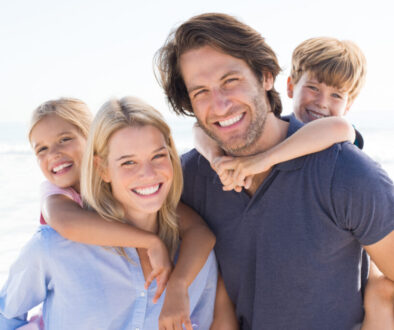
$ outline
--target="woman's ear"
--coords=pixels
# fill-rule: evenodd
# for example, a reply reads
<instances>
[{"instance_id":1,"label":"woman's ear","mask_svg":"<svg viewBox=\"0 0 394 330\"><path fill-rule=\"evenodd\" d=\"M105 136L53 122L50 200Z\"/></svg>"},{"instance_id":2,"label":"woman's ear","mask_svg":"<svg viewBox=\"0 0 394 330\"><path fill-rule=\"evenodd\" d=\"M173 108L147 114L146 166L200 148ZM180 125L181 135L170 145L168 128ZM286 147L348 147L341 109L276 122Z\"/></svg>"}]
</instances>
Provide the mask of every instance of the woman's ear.
<instances>
[{"instance_id":1,"label":"woman's ear","mask_svg":"<svg viewBox=\"0 0 394 330\"><path fill-rule=\"evenodd\" d=\"M94 155L94 166L97 168L101 178L104 182L109 183L111 182L107 167L104 162L102 158L96 155L95 157Z\"/></svg>"}]
</instances>

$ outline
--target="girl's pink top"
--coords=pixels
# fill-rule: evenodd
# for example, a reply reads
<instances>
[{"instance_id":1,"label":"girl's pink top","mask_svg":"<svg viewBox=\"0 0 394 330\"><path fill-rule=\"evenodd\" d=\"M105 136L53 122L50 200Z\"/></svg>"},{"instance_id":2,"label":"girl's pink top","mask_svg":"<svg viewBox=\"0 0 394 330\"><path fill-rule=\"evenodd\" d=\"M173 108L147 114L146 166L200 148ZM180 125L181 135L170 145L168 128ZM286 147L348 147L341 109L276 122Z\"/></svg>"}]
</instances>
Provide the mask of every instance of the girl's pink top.
<instances>
[{"instance_id":1,"label":"girl's pink top","mask_svg":"<svg viewBox=\"0 0 394 330\"><path fill-rule=\"evenodd\" d=\"M46 181L41 184L40 188L41 202L41 210L45 200L50 196L53 195L64 195L68 197L79 204L82 208L83 203L80 194L70 187L68 188L61 188L55 185L48 181ZM41 212L40 219L40 223L42 224L46 224L46 222Z\"/></svg>"}]
</instances>

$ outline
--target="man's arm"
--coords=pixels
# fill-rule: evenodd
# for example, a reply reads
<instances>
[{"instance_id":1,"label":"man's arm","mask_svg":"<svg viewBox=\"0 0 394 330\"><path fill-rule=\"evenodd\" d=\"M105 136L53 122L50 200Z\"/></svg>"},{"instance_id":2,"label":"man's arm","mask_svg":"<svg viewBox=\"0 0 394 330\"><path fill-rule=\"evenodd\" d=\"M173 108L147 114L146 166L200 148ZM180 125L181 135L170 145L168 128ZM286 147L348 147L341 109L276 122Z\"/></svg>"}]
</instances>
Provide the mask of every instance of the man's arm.
<instances>
[{"instance_id":1,"label":"man's arm","mask_svg":"<svg viewBox=\"0 0 394 330\"><path fill-rule=\"evenodd\" d=\"M393 231L382 239L376 243L369 245L363 246L368 253L377 266L386 277L393 281L394 281L394 231Z\"/></svg>"}]
</instances>

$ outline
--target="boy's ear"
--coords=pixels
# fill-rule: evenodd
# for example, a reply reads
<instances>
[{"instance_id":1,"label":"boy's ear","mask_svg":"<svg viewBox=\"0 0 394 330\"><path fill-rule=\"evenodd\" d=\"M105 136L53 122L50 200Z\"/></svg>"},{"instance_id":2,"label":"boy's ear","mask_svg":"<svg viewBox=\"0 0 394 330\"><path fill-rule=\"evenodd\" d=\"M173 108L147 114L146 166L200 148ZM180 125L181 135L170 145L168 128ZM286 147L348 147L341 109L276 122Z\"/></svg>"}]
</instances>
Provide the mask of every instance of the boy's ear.
<instances>
[{"instance_id":1,"label":"boy's ear","mask_svg":"<svg viewBox=\"0 0 394 330\"><path fill-rule=\"evenodd\" d=\"M107 168L104 163L104 162L101 157L97 156L94 156L94 164L96 168L97 168L100 175L100 176L104 182L109 183L111 182L108 172Z\"/></svg>"},{"instance_id":2,"label":"boy's ear","mask_svg":"<svg viewBox=\"0 0 394 330\"><path fill-rule=\"evenodd\" d=\"M273 76L271 72L264 72L263 75L263 85L265 90L268 91L272 89L274 85L274 81Z\"/></svg>"},{"instance_id":3,"label":"boy's ear","mask_svg":"<svg viewBox=\"0 0 394 330\"><path fill-rule=\"evenodd\" d=\"M287 94L289 98L293 98L294 85L291 77L289 76L287 80Z\"/></svg>"},{"instance_id":4,"label":"boy's ear","mask_svg":"<svg viewBox=\"0 0 394 330\"><path fill-rule=\"evenodd\" d=\"M352 101L348 101L344 112L344 115L346 115L350 109L353 104L354 100L350 100Z\"/></svg>"}]
</instances>

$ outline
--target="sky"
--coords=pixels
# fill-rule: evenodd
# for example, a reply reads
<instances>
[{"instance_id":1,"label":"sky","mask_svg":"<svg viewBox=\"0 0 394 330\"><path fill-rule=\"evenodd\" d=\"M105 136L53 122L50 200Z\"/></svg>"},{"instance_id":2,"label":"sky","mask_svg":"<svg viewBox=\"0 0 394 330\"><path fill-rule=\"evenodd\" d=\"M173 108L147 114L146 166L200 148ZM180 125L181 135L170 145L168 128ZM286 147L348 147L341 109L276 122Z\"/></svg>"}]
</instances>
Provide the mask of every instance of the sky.
<instances>
[{"instance_id":1,"label":"sky","mask_svg":"<svg viewBox=\"0 0 394 330\"><path fill-rule=\"evenodd\" d=\"M64 96L80 98L87 103L94 113L108 98L129 95L137 96L156 107L169 119L170 115L164 95L155 78L153 70L153 56L166 39L170 31L192 16L205 12L222 12L233 15L259 31L277 54L283 71L276 81L276 87L282 96L285 112L291 112L290 102L285 94L285 84L289 69L292 50L305 39L318 36L330 36L342 39L350 39L357 43L364 52L368 62L368 71L366 84L351 111L372 111L378 115L384 111L394 110L394 101L392 96L394 71L392 63L394 59L394 23L390 1L375 0L325 1L250 0L238 1L177 1L75 0L62 1L56 0L20 0L10 1L0 0L0 88L2 96L0 100L0 122L27 122L33 109L46 100Z\"/></svg>"}]
</instances>

